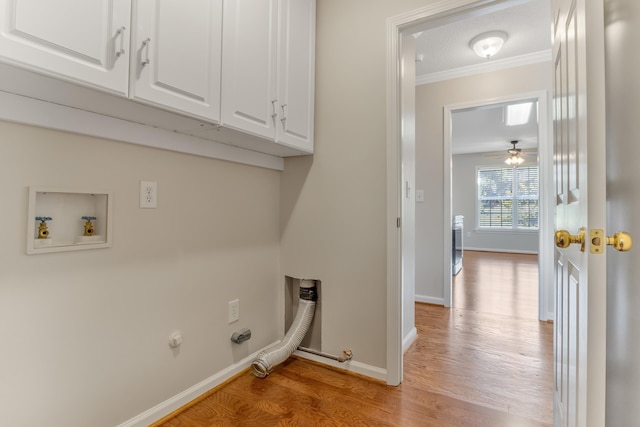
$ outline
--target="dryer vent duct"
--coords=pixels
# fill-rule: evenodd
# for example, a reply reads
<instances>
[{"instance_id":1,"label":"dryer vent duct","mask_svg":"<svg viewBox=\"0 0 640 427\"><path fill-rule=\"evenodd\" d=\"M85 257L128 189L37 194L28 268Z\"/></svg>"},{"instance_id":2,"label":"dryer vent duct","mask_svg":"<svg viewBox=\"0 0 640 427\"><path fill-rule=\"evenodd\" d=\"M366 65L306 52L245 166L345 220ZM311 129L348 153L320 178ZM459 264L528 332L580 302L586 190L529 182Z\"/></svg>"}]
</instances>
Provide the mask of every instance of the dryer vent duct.
<instances>
[{"instance_id":1,"label":"dryer vent duct","mask_svg":"<svg viewBox=\"0 0 640 427\"><path fill-rule=\"evenodd\" d=\"M252 370L255 376L261 378L265 378L270 374L274 367L285 361L299 346L307 332L313 319L317 298L317 290L315 280L301 280L299 292L299 304L295 319L282 341L260 352L252 363Z\"/></svg>"}]
</instances>

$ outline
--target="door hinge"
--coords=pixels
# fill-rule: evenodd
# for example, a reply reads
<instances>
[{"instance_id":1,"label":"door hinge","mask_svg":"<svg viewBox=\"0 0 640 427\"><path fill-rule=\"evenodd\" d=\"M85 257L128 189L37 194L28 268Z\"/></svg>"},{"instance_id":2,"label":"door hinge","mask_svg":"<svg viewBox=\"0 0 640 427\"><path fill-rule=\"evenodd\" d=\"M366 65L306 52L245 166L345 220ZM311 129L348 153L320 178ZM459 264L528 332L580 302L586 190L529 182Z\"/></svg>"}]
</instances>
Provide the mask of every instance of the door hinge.
<instances>
[{"instance_id":1,"label":"door hinge","mask_svg":"<svg viewBox=\"0 0 640 427\"><path fill-rule=\"evenodd\" d=\"M397 222L396 220L397 228L399 228L401 227L401 218L399 217L397 217Z\"/></svg>"}]
</instances>

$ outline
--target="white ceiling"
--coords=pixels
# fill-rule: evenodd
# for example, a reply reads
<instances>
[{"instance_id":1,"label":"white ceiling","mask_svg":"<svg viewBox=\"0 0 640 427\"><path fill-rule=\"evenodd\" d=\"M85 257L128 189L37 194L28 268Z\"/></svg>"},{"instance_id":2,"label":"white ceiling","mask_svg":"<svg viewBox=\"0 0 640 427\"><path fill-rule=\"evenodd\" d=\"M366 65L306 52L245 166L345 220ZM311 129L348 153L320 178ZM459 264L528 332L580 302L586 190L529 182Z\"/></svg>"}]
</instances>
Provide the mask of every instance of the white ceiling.
<instances>
[{"instance_id":1,"label":"white ceiling","mask_svg":"<svg viewBox=\"0 0 640 427\"><path fill-rule=\"evenodd\" d=\"M422 32L416 34L416 55L424 54L424 61L416 63L417 84L422 84L537 62L551 60L551 31L550 0L513 0L506 3L510 6L488 13L476 12L459 20L452 20L442 25L428 23L416 29ZM509 140L522 140L518 148L537 147L537 127L536 114L532 114L530 122L525 125L510 127L504 125L503 116L504 104L458 112L453 114L453 133L452 150L453 154L505 150L510 147ZM477 35L489 31L503 31L508 34L508 38L500 52L490 59L479 58L469 46L470 40Z\"/></svg>"},{"instance_id":2,"label":"white ceiling","mask_svg":"<svg viewBox=\"0 0 640 427\"><path fill-rule=\"evenodd\" d=\"M537 109L534 104L529 117L529 121L525 124L516 126L506 126L505 121L507 104L495 104L490 106L467 110L453 111L452 116L452 154L458 154L484 152L502 152L506 157L506 150L512 147L509 141L518 140L517 148L526 149L537 149Z\"/></svg>"}]
</instances>

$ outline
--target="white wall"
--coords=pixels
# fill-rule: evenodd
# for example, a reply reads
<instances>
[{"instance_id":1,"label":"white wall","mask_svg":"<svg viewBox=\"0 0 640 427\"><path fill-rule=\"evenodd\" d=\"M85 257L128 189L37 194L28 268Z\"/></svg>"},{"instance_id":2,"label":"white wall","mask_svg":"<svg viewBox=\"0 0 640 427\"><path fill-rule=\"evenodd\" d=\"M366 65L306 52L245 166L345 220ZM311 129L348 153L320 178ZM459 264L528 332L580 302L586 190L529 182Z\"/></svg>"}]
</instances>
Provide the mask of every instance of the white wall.
<instances>
[{"instance_id":1,"label":"white wall","mask_svg":"<svg viewBox=\"0 0 640 427\"><path fill-rule=\"evenodd\" d=\"M283 280L279 274L279 172L71 134L0 122L0 192L2 196L0 254L0 322L3 347L0 366L0 425L14 427L51 426L114 426L131 418L229 366L279 338L281 317L277 310L281 305ZM108 189L114 191L113 248L61 253L26 255L27 202L28 186ZM158 184L158 209L139 209L139 180L155 180ZM239 347L228 340L233 330L243 327L252 328L253 339ZM240 298L240 322L227 325L227 301ZM184 341L178 352L167 347L169 334L177 328L184 332Z\"/></svg>"},{"instance_id":2,"label":"white wall","mask_svg":"<svg viewBox=\"0 0 640 427\"><path fill-rule=\"evenodd\" d=\"M478 166L505 166L500 161L480 153L462 154L452 156L452 215L464 215L464 235L463 240L465 249L477 249L501 252L537 253L539 244L538 231L506 230L495 231L478 230L477 223L477 178L476 173ZM525 165L536 165L534 156L534 163L528 161Z\"/></svg>"},{"instance_id":3,"label":"white wall","mask_svg":"<svg viewBox=\"0 0 640 427\"><path fill-rule=\"evenodd\" d=\"M443 147L443 106L484 100L543 90L551 90L551 65L546 62L531 65L417 86L416 99L416 189L425 189L425 198L430 203L417 203L416 208L416 295L419 299L441 304L443 297L443 274L444 254L442 249L444 244L443 215L444 192L442 183L444 170Z\"/></svg>"},{"instance_id":4,"label":"white wall","mask_svg":"<svg viewBox=\"0 0 640 427\"><path fill-rule=\"evenodd\" d=\"M426 0L322 0L317 2L317 61L316 65L315 152L313 158L287 158L282 178L282 213L281 220L283 273L295 277L322 278L323 307L330 311L330 316L323 311L323 349L334 353L345 347L353 349L355 361L382 368L386 368L386 297L387 293L386 242L386 190L386 19L434 2Z\"/></svg>"}]
</instances>

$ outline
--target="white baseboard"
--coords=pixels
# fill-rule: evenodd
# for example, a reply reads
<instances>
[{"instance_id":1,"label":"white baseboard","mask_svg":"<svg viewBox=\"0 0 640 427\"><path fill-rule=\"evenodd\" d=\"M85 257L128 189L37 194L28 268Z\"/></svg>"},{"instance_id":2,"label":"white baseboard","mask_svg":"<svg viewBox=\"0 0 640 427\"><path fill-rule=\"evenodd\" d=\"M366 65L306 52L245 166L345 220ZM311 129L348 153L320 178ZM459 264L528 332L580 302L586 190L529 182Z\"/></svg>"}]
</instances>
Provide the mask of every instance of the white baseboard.
<instances>
[{"instance_id":1,"label":"white baseboard","mask_svg":"<svg viewBox=\"0 0 640 427\"><path fill-rule=\"evenodd\" d=\"M178 409L214 388L249 367L261 349L249 356L215 374L195 385L174 396L146 411L117 426L118 427L146 427Z\"/></svg>"},{"instance_id":2,"label":"white baseboard","mask_svg":"<svg viewBox=\"0 0 640 427\"><path fill-rule=\"evenodd\" d=\"M293 354L299 357L337 368L356 373L376 379L384 381L387 381L387 370L382 368L377 367L352 360L341 363L337 361L328 358L297 350Z\"/></svg>"},{"instance_id":3,"label":"white baseboard","mask_svg":"<svg viewBox=\"0 0 640 427\"><path fill-rule=\"evenodd\" d=\"M444 299L442 298L431 297L422 295L415 295L415 300L416 302L427 303L431 304L444 306Z\"/></svg>"},{"instance_id":4,"label":"white baseboard","mask_svg":"<svg viewBox=\"0 0 640 427\"><path fill-rule=\"evenodd\" d=\"M417 338L417 330L414 326L409 332L403 339L403 353L407 351L407 350L411 345Z\"/></svg>"},{"instance_id":5,"label":"white baseboard","mask_svg":"<svg viewBox=\"0 0 640 427\"><path fill-rule=\"evenodd\" d=\"M251 366L251 363L262 349L191 387L144 412L117 426L118 427L146 427L177 410L197 398L239 373ZM327 358L296 350L294 353L298 357L318 362L327 365L353 372L383 381L387 380L387 370L352 360L342 363ZM279 343L277 341L270 345Z\"/></svg>"}]
</instances>

